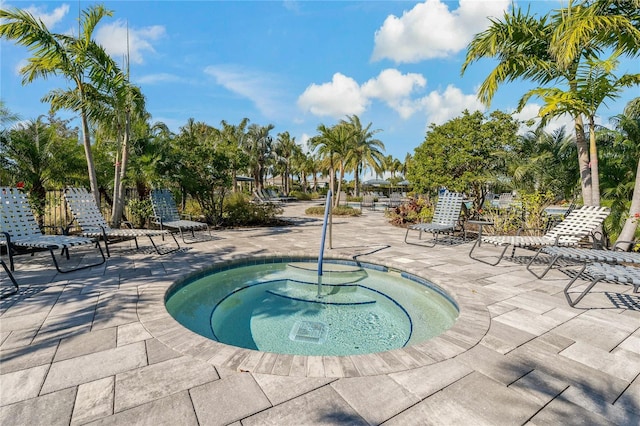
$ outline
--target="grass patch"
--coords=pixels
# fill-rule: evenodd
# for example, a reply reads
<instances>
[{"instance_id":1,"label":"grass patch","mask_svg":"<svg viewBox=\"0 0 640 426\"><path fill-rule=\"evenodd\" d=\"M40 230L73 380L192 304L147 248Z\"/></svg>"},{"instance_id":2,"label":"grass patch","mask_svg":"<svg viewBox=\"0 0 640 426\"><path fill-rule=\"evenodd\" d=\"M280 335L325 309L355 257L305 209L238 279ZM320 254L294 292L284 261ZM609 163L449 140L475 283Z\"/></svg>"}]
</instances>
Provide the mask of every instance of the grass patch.
<instances>
[{"instance_id":1,"label":"grass patch","mask_svg":"<svg viewBox=\"0 0 640 426\"><path fill-rule=\"evenodd\" d=\"M360 209L356 209L352 207L348 206L339 206L332 209L332 214L335 216L360 216L362 213ZM325 206L316 206L314 207L310 207L305 210L305 214L313 216L324 216Z\"/></svg>"}]
</instances>

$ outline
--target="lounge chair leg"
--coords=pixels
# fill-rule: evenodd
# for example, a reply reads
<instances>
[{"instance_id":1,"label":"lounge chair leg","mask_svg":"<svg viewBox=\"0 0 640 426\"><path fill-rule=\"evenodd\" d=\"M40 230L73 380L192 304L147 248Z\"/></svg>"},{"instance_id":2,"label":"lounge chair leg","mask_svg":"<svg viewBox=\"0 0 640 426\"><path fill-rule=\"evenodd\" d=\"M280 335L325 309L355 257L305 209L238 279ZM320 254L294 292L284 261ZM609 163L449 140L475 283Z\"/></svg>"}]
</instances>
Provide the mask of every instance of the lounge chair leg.
<instances>
[{"instance_id":1,"label":"lounge chair leg","mask_svg":"<svg viewBox=\"0 0 640 426\"><path fill-rule=\"evenodd\" d=\"M422 244L410 242L407 240L408 234L411 229L407 227L407 230L405 234L405 237L404 242L407 244L430 248L434 247L436 244L435 240L433 245ZM421 230L416 230L420 233L418 238L420 242L422 239L422 235L423 231ZM436 236L436 240L437 242L437 238ZM433 234L436 235L438 234Z\"/></svg>"},{"instance_id":2,"label":"lounge chair leg","mask_svg":"<svg viewBox=\"0 0 640 426\"><path fill-rule=\"evenodd\" d=\"M61 273L67 273L85 269L100 265L105 263L106 259L100 245L97 245L102 258L102 260L96 263L82 266L80 267L67 270L62 270L59 266L54 251L55 247L49 247L50 254L51 254L54 265L57 271ZM67 260L68 258L68 251L69 253L68 247L65 247L67 251Z\"/></svg>"},{"instance_id":3,"label":"lounge chair leg","mask_svg":"<svg viewBox=\"0 0 640 426\"><path fill-rule=\"evenodd\" d=\"M175 233L169 233L172 237L176 243L177 247L166 252L161 252L155 243L151 235L149 238L157 254L162 255L168 254L176 251L180 249L179 243L178 242L174 234ZM136 242L137 244L137 239Z\"/></svg>"},{"instance_id":4,"label":"lounge chair leg","mask_svg":"<svg viewBox=\"0 0 640 426\"><path fill-rule=\"evenodd\" d=\"M540 275L536 274L531 267L542 251L541 247L536 253L532 259L528 262L526 269L536 277L536 278L541 279L544 277L553 266L560 256L556 255L554 256L548 265Z\"/></svg>"},{"instance_id":5,"label":"lounge chair leg","mask_svg":"<svg viewBox=\"0 0 640 426\"><path fill-rule=\"evenodd\" d=\"M563 291L566 299L569 305L573 307L582 300L582 299L600 280L604 279L604 276L600 276L594 277L590 284L587 287L575 300L572 300L568 293L568 292L571 287L582 275L588 264L585 262L580 270L569 282L565 287Z\"/></svg>"},{"instance_id":6,"label":"lounge chair leg","mask_svg":"<svg viewBox=\"0 0 640 426\"><path fill-rule=\"evenodd\" d=\"M470 258L481 262L491 266L496 266L501 261L510 245L510 244L505 245L504 248L501 253L496 262L493 263L485 260L483 258L477 257L473 257L472 254L475 249L480 245L480 239L476 239L468 255ZM515 251L515 246L514 249Z\"/></svg>"},{"instance_id":7,"label":"lounge chair leg","mask_svg":"<svg viewBox=\"0 0 640 426\"><path fill-rule=\"evenodd\" d=\"M5 263L2 259L0 259L0 263L3 268L4 269L15 288L15 290L11 292L1 296L0 299L3 299L10 296L15 294L19 292L19 288L18 284L13 275Z\"/></svg>"},{"instance_id":8,"label":"lounge chair leg","mask_svg":"<svg viewBox=\"0 0 640 426\"><path fill-rule=\"evenodd\" d=\"M13 255L12 250L9 244L7 246L7 251L9 259L9 264L10 270L11 272L15 271Z\"/></svg>"}]
</instances>

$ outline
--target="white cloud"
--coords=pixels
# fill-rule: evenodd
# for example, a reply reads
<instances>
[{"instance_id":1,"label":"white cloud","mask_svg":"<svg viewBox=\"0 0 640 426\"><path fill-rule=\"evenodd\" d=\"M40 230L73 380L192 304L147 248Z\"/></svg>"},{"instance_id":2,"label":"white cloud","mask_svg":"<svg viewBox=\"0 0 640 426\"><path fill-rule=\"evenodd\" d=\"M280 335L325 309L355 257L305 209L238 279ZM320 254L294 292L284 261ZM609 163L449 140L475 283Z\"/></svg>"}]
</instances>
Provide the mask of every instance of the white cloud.
<instances>
[{"instance_id":1,"label":"white cloud","mask_svg":"<svg viewBox=\"0 0 640 426\"><path fill-rule=\"evenodd\" d=\"M296 0L284 0L283 3L283 7L287 10L298 13L299 11L300 13L300 5L298 1Z\"/></svg>"},{"instance_id":2,"label":"white cloud","mask_svg":"<svg viewBox=\"0 0 640 426\"><path fill-rule=\"evenodd\" d=\"M150 84L169 83L182 82L184 79L176 75L167 73L160 73L156 74L152 74L146 75L136 79L136 83L141 84Z\"/></svg>"},{"instance_id":3,"label":"white cloud","mask_svg":"<svg viewBox=\"0 0 640 426\"><path fill-rule=\"evenodd\" d=\"M328 116L336 118L344 117L345 115L360 114L368 108L369 100L363 94L358 84L355 80L340 73L335 73L331 82L325 83L319 85L313 84L306 88L302 95L298 99L298 105L303 111L308 111L317 116Z\"/></svg>"},{"instance_id":4,"label":"white cloud","mask_svg":"<svg viewBox=\"0 0 640 426\"><path fill-rule=\"evenodd\" d=\"M363 95L369 98L376 98L382 100L399 113L402 118L407 119L415 112L416 104L408 98L416 88L424 88L426 85L426 79L420 74L413 73L403 74L395 69L385 69L375 78L371 79L362 85L362 91Z\"/></svg>"},{"instance_id":5,"label":"white cloud","mask_svg":"<svg viewBox=\"0 0 640 426\"><path fill-rule=\"evenodd\" d=\"M283 113L283 109L277 100L280 95L277 90L273 89L273 84L274 78L264 73L260 73L230 65L222 65L218 66L207 66L203 72L215 78L216 83L224 87L228 90L252 101L264 116L269 118L273 118Z\"/></svg>"},{"instance_id":6,"label":"white cloud","mask_svg":"<svg viewBox=\"0 0 640 426\"><path fill-rule=\"evenodd\" d=\"M467 0L460 0L458 9L450 11L448 5L440 0L427 0L407 11L399 18L393 15L387 16L381 28L375 32L375 44L371 60L375 61L387 58L399 63L413 63L428 59L446 57L450 56L464 49L476 33L481 32L491 24L487 18L501 16L512 0L495 0L489 1Z\"/></svg>"},{"instance_id":7,"label":"white cloud","mask_svg":"<svg viewBox=\"0 0 640 426\"><path fill-rule=\"evenodd\" d=\"M317 116L328 116L336 118L340 118L346 115L360 114L368 108L372 100L381 100L398 112L403 119L409 118L420 106L413 101L410 97L413 92L426 86L426 80L421 74L411 73L403 74L395 69L385 69L377 77L369 79L361 87L355 80L340 73L334 74L331 82L310 85L298 99L298 105L302 110L310 112Z\"/></svg>"},{"instance_id":8,"label":"white cloud","mask_svg":"<svg viewBox=\"0 0 640 426\"><path fill-rule=\"evenodd\" d=\"M36 18L42 20L46 27L50 30L59 22L65 17L69 10L69 4L64 4L59 7L55 8L52 13L46 13L42 7L37 7L33 6L23 9L33 15Z\"/></svg>"},{"instance_id":9,"label":"white cloud","mask_svg":"<svg viewBox=\"0 0 640 426\"><path fill-rule=\"evenodd\" d=\"M460 115L460 113L466 109L472 112L478 110L485 111L485 107L477 98L475 94L465 94L458 88L452 85L448 85L444 92L433 91L418 101L426 113L428 124L434 123L438 125L442 124L451 119Z\"/></svg>"},{"instance_id":10,"label":"white cloud","mask_svg":"<svg viewBox=\"0 0 640 426\"><path fill-rule=\"evenodd\" d=\"M21 69L22 71L22 68L28 65L28 63L27 59L23 59L19 61L18 62L14 68L14 74L17 76L22 76Z\"/></svg>"},{"instance_id":11,"label":"white cloud","mask_svg":"<svg viewBox=\"0 0 640 426\"><path fill-rule=\"evenodd\" d=\"M130 62L140 64L144 62L143 53L148 52L154 53L155 51L151 43L159 39L165 35L165 27L157 25L139 29L127 28L127 23L121 20L115 22L103 25L96 29L95 34L96 41L104 47L107 53L117 60L126 56L129 49ZM128 39L129 48L127 50L127 37Z\"/></svg>"}]
</instances>

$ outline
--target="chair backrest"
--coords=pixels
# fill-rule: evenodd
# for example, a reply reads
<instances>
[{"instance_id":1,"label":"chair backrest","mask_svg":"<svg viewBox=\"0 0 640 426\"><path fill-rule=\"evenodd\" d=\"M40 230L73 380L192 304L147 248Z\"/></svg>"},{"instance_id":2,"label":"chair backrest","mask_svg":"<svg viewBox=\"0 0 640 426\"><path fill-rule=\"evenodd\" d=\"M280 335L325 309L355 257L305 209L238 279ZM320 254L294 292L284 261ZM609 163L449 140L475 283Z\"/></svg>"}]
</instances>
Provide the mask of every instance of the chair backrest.
<instances>
[{"instance_id":1,"label":"chair backrest","mask_svg":"<svg viewBox=\"0 0 640 426\"><path fill-rule=\"evenodd\" d=\"M463 201L463 195L459 193L448 192L439 196L436 205L431 223L449 226L455 226L459 219Z\"/></svg>"},{"instance_id":2,"label":"chair backrest","mask_svg":"<svg viewBox=\"0 0 640 426\"><path fill-rule=\"evenodd\" d=\"M508 192L509 193L501 193L499 196L498 203L498 207L503 208L509 207L513 202L514 201L514 197L512 193Z\"/></svg>"},{"instance_id":3,"label":"chair backrest","mask_svg":"<svg viewBox=\"0 0 640 426\"><path fill-rule=\"evenodd\" d=\"M29 202L25 193L16 188L4 187L0 187L0 232L6 232L13 238L25 238L43 235L35 219Z\"/></svg>"},{"instance_id":4,"label":"chair backrest","mask_svg":"<svg viewBox=\"0 0 640 426\"><path fill-rule=\"evenodd\" d=\"M150 194L150 198L152 205L154 215L165 222L180 221L180 216L173 195L168 189L153 189Z\"/></svg>"},{"instance_id":5,"label":"chair backrest","mask_svg":"<svg viewBox=\"0 0 640 426\"><path fill-rule=\"evenodd\" d=\"M98 206L92 193L88 192L85 188L66 188L64 196L67 202L69 208L75 220L83 231L99 231L103 228L109 231L110 227L104 218Z\"/></svg>"},{"instance_id":6,"label":"chair backrest","mask_svg":"<svg viewBox=\"0 0 640 426\"><path fill-rule=\"evenodd\" d=\"M340 191L339 196L339 205L342 206L346 206L347 204L347 195L345 191Z\"/></svg>"},{"instance_id":7,"label":"chair backrest","mask_svg":"<svg viewBox=\"0 0 640 426\"><path fill-rule=\"evenodd\" d=\"M554 239L562 235L562 241L567 242L577 242L588 235L599 227L610 213L610 209L606 207L590 206L585 206L572 210L564 219L544 235Z\"/></svg>"},{"instance_id":8,"label":"chair backrest","mask_svg":"<svg viewBox=\"0 0 640 426\"><path fill-rule=\"evenodd\" d=\"M265 188L262 188L259 193L262 197L262 198L266 200L270 200L272 198L269 194Z\"/></svg>"}]
</instances>

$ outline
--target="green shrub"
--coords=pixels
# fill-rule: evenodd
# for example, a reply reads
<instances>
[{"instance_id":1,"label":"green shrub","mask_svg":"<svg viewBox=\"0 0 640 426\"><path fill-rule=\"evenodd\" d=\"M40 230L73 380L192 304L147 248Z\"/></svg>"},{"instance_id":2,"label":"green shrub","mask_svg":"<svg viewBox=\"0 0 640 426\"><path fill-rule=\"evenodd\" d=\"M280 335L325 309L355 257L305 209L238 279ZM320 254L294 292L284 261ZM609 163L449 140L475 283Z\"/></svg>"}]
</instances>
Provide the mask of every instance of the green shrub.
<instances>
[{"instance_id":1,"label":"green shrub","mask_svg":"<svg viewBox=\"0 0 640 426\"><path fill-rule=\"evenodd\" d=\"M307 193L299 191L291 191L289 196L295 197L297 200L302 201L308 201L313 199L313 194L311 193Z\"/></svg>"},{"instance_id":2,"label":"green shrub","mask_svg":"<svg viewBox=\"0 0 640 426\"><path fill-rule=\"evenodd\" d=\"M385 215L390 218L390 223L399 226L404 226L409 224L430 222L433 216L434 206L427 200L423 198L410 198L409 201L403 203L396 207L389 209L385 212Z\"/></svg>"},{"instance_id":3,"label":"green shrub","mask_svg":"<svg viewBox=\"0 0 640 426\"><path fill-rule=\"evenodd\" d=\"M270 203L259 204L250 202L242 193L237 193L225 198L223 209L223 226L269 226L281 224L281 222L276 216L282 213L283 209L278 205Z\"/></svg>"},{"instance_id":4,"label":"green shrub","mask_svg":"<svg viewBox=\"0 0 640 426\"><path fill-rule=\"evenodd\" d=\"M150 199L131 199L127 205L129 209L132 216L132 221L135 227L142 228L145 226L147 219L153 215L153 208Z\"/></svg>"}]
</instances>

